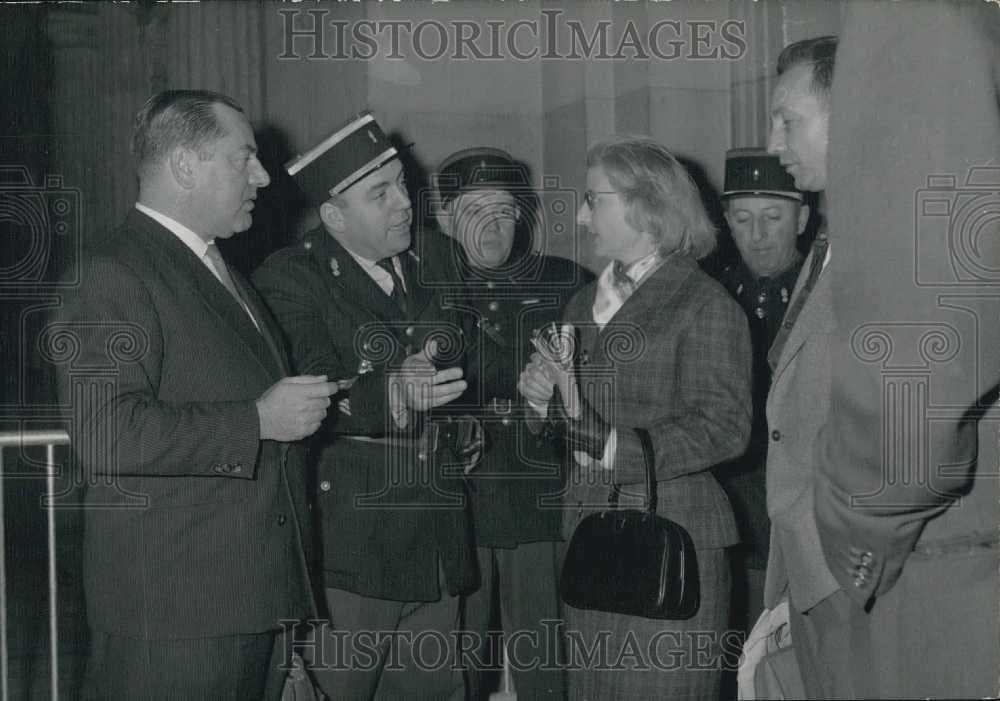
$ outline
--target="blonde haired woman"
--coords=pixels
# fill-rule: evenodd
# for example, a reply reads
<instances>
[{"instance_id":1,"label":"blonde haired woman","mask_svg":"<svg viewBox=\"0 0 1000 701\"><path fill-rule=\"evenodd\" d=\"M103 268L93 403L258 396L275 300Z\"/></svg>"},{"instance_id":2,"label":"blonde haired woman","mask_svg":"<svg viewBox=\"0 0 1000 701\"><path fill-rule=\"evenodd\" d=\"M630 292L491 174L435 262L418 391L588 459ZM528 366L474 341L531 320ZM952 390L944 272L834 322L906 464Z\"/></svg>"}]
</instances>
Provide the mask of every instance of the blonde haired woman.
<instances>
[{"instance_id":1,"label":"blonde haired woman","mask_svg":"<svg viewBox=\"0 0 1000 701\"><path fill-rule=\"evenodd\" d=\"M666 621L564 607L569 674L569 698L582 700L633 699L718 699L724 652L738 653L738 640L725 637L731 584L726 548L738 542L730 504L709 469L742 453L748 440L751 421L751 348L745 315L723 288L698 268L697 260L715 248L715 231L704 210L698 190L683 167L663 146L646 137L618 136L593 146L588 153L587 190L577 220L592 236L595 254L612 259L597 281L574 295L563 317L576 331L575 369L569 371L536 353L521 375L518 389L541 416L554 417L553 387L559 386L570 419L561 423L573 458L564 504L564 536L568 542L581 518L606 508L611 484L621 486L620 508L642 506L645 493L643 451L634 427L648 430L654 447L658 512L685 527L692 537L697 553L701 599L699 611L687 621Z\"/></svg>"}]
</instances>

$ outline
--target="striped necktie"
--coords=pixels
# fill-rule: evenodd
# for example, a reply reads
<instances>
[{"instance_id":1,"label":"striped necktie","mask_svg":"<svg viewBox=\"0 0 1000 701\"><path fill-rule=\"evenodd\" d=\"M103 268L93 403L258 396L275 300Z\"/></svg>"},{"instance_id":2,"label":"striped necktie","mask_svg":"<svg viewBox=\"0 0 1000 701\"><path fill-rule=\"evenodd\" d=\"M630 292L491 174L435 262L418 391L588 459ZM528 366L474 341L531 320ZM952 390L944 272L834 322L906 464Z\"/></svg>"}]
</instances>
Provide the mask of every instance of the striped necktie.
<instances>
[{"instance_id":1,"label":"striped necktie","mask_svg":"<svg viewBox=\"0 0 1000 701\"><path fill-rule=\"evenodd\" d=\"M240 293L216 244L213 242L208 244L205 255L216 272L219 279L240 306L247 314L257 329L261 330L242 295Z\"/></svg>"}]
</instances>

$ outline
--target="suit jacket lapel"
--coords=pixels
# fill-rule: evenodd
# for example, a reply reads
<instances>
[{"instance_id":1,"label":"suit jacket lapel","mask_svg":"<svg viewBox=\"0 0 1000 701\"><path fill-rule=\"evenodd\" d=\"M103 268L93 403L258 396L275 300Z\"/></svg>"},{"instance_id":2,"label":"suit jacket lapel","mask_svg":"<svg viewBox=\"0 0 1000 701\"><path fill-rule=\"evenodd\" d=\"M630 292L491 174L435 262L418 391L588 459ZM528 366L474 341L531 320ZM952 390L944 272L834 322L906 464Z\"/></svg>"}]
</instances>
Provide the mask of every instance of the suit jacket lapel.
<instances>
[{"instance_id":1,"label":"suit jacket lapel","mask_svg":"<svg viewBox=\"0 0 1000 701\"><path fill-rule=\"evenodd\" d=\"M260 327L259 331L283 377L291 373L280 332L277 326L277 322L273 320L265 304L251 284L237 271L230 269L232 277Z\"/></svg>"},{"instance_id":2,"label":"suit jacket lapel","mask_svg":"<svg viewBox=\"0 0 1000 701\"><path fill-rule=\"evenodd\" d=\"M141 212L134 210L128 216L128 225L148 238L150 247L160 251L160 259L164 261L163 272L168 275L172 269L177 272L177 279L190 286L209 311L225 323L248 349L261 366L272 376L280 377L283 371L280 355L276 356L268 342L239 303L187 246L171 232ZM243 283L242 291L249 287L237 273L231 271L233 277ZM264 315L256 317L264 328ZM255 294L246 299L258 300ZM250 308L256 314L260 309Z\"/></svg>"},{"instance_id":3,"label":"suit jacket lapel","mask_svg":"<svg viewBox=\"0 0 1000 701\"><path fill-rule=\"evenodd\" d=\"M606 347L609 342L611 333L631 333L630 329L642 327L649 316L658 314L669 305L670 300L693 270L696 263L685 256L674 256L668 259L639 286L599 333L595 333L591 348L590 355L596 361L604 364L607 360Z\"/></svg>"},{"instance_id":4,"label":"suit jacket lapel","mask_svg":"<svg viewBox=\"0 0 1000 701\"><path fill-rule=\"evenodd\" d=\"M774 375L776 379L789 364L808 338L813 334L832 331L833 320L831 308L832 302L831 296L830 269L831 261L820 274L810 295L807 299L789 334L788 338L775 367ZM796 296L800 294L809 269L812 252L802 268L792 299L793 303Z\"/></svg>"}]
</instances>

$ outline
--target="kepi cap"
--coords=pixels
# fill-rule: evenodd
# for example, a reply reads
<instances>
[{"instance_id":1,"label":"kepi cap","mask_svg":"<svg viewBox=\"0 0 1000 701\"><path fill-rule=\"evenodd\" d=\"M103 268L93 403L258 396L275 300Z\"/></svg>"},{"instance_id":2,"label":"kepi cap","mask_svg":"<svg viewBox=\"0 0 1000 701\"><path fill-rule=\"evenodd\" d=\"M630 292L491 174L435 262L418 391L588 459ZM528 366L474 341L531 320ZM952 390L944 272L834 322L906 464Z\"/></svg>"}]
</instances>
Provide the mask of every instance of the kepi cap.
<instances>
[{"instance_id":1,"label":"kepi cap","mask_svg":"<svg viewBox=\"0 0 1000 701\"><path fill-rule=\"evenodd\" d=\"M452 154L442 162L434 179L436 186L441 197L441 204L445 205L460 193L475 189L488 189L511 190L528 188L530 184L528 171L525 165L514 160L512 156L501 149L485 147L475 147L461 150Z\"/></svg>"},{"instance_id":2,"label":"kepi cap","mask_svg":"<svg viewBox=\"0 0 1000 701\"><path fill-rule=\"evenodd\" d=\"M778 157L767 153L763 148L738 148L727 151L726 158L724 191L721 196L723 199L738 196L770 196L786 198L801 202L804 198L803 193L795 188L794 179L780 163Z\"/></svg>"},{"instance_id":3,"label":"kepi cap","mask_svg":"<svg viewBox=\"0 0 1000 701\"><path fill-rule=\"evenodd\" d=\"M331 197L344 191L397 156L397 150L390 142L372 114L366 111L358 115L304 154L296 157L285 165L286 170L313 204L319 205Z\"/></svg>"}]
</instances>

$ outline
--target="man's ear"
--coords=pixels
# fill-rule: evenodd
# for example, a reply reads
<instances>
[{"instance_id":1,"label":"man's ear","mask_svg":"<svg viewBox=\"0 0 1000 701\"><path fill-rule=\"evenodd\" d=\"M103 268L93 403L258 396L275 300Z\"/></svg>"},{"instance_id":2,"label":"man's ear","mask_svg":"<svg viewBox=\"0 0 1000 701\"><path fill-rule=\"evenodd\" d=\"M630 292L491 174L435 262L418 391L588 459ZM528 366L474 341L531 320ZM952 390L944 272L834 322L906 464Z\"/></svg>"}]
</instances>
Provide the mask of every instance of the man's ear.
<instances>
[{"instance_id":1,"label":"man's ear","mask_svg":"<svg viewBox=\"0 0 1000 701\"><path fill-rule=\"evenodd\" d=\"M811 210L809 205L804 204L800 206L798 216L798 230L797 235L800 235L804 232L810 216Z\"/></svg>"},{"instance_id":2,"label":"man's ear","mask_svg":"<svg viewBox=\"0 0 1000 701\"><path fill-rule=\"evenodd\" d=\"M437 207L435 213L435 218L440 229L444 233L450 236L454 236L452 223L455 206L456 198L452 198L447 204Z\"/></svg>"},{"instance_id":3,"label":"man's ear","mask_svg":"<svg viewBox=\"0 0 1000 701\"><path fill-rule=\"evenodd\" d=\"M341 206L337 204L332 200L328 200L319 207L320 218L324 225L330 230L339 233L345 232L346 227L346 223Z\"/></svg>"},{"instance_id":4,"label":"man's ear","mask_svg":"<svg viewBox=\"0 0 1000 701\"><path fill-rule=\"evenodd\" d=\"M175 182L184 190L190 190L196 187L199 174L201 159L196 151L179 145L173 149L169 155L168 162L171 174Z\"/></svg>"}]
</instances>

